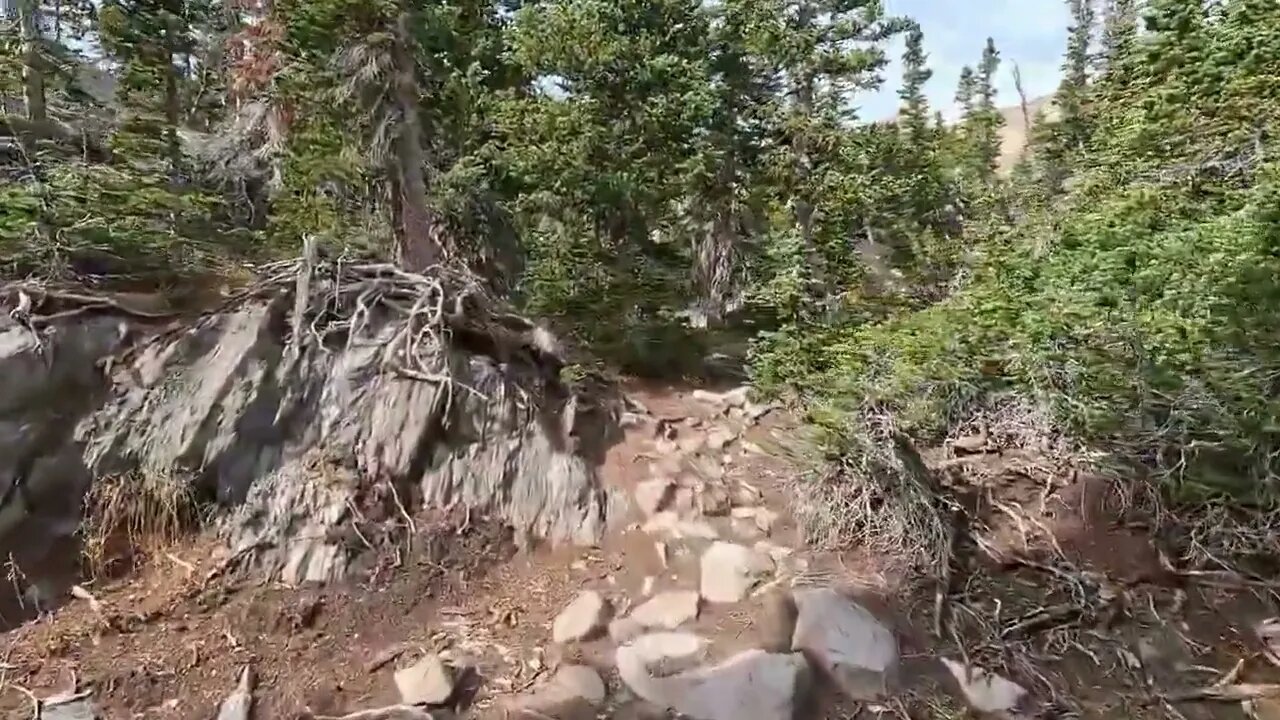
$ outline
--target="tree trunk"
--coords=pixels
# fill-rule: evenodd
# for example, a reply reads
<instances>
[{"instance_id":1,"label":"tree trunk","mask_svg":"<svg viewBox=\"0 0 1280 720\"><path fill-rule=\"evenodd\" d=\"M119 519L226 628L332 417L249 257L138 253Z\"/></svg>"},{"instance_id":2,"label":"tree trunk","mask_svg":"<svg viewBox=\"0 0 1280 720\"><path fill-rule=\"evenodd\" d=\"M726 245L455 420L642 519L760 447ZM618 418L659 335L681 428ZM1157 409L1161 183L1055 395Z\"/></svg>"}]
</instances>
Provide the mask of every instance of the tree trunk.
<instances>
[{"instance_id":1,"label":"tree trunk","mask_svg":"<svg viewBox=\"0 0 1280 720\"><path fill-rule=\"evenodd\" d=\"M401 12L397 21L394 60L396 72L395 97L401 120L400 130L395 146L393 191L396 195L394 226L397 260L406 269L418 271L440 263L444 258L443 225L427 203L426 157L419 104L419 90L415 74L415 63L411 54L410 13Z\"/></svg>"},{"instance_id":2,"label":"tree trunk","mask_svg":"<svg viewBox=\"0 0 1280 720\"><path fill-rule=\"evenodd\" d=\"M180 117L180 99L178 90L177 73L173 63L176 52L175 27L176 19L169 15L165 23L165 40L164 44L166 61L165 74L165 110L166 124L164 132L167 153L172 167L177 169L181 163L181 149L177 133Z\"/></svg>"},{"instance_id":3,"label":"tree trunk","mask_svg":"<svg viewBox=\"0 0 1280 720\"><path fill-rule=\"evenodd\" d=\"M40 47L40 38L37 23L37 0L18 0L18 10L22 44L24 100L28 119L34 123L43 123L47 118L44 80Z\"/></svg>"}]
</instances>

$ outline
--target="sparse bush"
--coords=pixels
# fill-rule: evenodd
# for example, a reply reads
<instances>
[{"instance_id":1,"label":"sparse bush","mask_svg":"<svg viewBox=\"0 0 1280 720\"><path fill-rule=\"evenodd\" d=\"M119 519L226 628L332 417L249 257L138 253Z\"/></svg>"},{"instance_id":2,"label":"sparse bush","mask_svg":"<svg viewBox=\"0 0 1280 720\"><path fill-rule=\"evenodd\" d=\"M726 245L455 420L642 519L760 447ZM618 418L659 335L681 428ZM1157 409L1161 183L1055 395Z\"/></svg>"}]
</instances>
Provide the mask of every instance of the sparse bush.
<instances>
[{"instance_id":1,"label":"sparse bush","mask_svg":"<svg viewBox=\"0 0 1280 720\"><path fill-rule=\"evenodd\" d=\"M97 578L112 575L123 564L128 568L170 546L198 527L201 521L201 512L193 486L184 478L174 474L138 471L132 474L100 478L93 483L85 501L84 520L81 526L82 552L85 566L91 576Z\"/></svg>"}]
</instances>

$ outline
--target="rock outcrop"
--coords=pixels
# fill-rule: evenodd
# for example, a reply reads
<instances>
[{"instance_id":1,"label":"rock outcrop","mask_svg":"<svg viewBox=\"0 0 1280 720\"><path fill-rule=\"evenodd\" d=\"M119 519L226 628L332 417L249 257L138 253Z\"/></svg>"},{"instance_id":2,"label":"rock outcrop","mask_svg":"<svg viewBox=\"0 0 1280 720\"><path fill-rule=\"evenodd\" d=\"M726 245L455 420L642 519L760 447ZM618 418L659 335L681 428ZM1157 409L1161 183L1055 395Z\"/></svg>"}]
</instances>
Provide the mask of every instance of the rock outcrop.
<instances>
[{"instance_id":1,"label":"rock outcrop","mask_svg":"<svg viewBox=\"0 0 1280 720\"><path fill-rule=\"evenodd\" d=\"M155 482L184 484L196 497L228 507L221 524L232 551L253 556L268 573L290 582L331 580L342 575L351 552L340 531L354 520L376 524L426 507L474 509L515 526L518 538L591 544L603 534L612 500L596 479L596 468L617 431L618 406L606 389L595 396L564 385L545 332L516 316L504 314L462 277L411 275L384 265L301 263L267 266L263 282L222 310L160 332L131 326L129 318L35 318L35 334L27 326L0 327L0 489L21 475L29 495L61 499L38 512L0 505L0 553L14 550L16 533L38 513L40 526L74 531L88 478L144 476ZM126 339L140 336L125 354Z\"/></svg>"}]
</instances>

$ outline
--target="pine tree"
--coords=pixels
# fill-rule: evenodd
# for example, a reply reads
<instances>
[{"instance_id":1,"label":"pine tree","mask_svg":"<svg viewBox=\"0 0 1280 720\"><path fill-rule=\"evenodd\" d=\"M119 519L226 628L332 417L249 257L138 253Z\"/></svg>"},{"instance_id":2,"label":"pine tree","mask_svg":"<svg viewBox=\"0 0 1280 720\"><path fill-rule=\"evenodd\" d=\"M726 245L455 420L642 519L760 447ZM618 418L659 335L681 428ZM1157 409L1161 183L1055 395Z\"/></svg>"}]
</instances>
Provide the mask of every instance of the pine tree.
<instances>
[{"instance_id":1,"label":"pine tree","mask_svg":"<svg viewBox=\"0 0 1280 720\"><path fill-rule=\"evenodd\" d=\"M998 91L995 82L1000 63L1000 56L992 38L988 37L976 75L962 73L960 94L962 106L968 108L962 125L968 141L974 171L978 177L987 181L993 179L1001 149L1000 129L1005 122L997 106Z\"/></svg>"},{"instance_id":2,"label":"pine tree","mask_svg":"<svg viewBox=\"0 0 1280 720\"><path fill-rule=\"evenodd\" d=\"M906 131L909 143L914 147L920 147L924 144L928 130L929 112L928 103L924 93L924 86L932 76L932 72L927 66L927 56L923 47L923 32L917 25L909 31L906 37L906 48L903 58L903 85L898 94L902 102L900 122Z\"/></svg>"},{"instance_id":3,"label":"pine tree","mask_svg":"<svg viewBox=\"0 0 1280 720\"><path fill-rule=\"evenodd\" d=\"M1137 35L1138 21L1137 0L1108 0L1101 17L1102 23L1101 46L1097 54L1099 75L1103 76L1109 68L1130 54Z\"/></svg>"},{"instance_id":4,"label":"pine tree","mask_svg":"<svg viewBox=\"0 0 1280 720\"><path fill-rule=\"evenodd\" d=\"M972 67L967 65L961 68L955 100L963 118L969 118L974 112L976 107L977 93L977 78Z\"/></svg>"},{"instance_id":5,"label":"pine tree","mask_svg":"<svg viewBox=\"0 0 1280 720\"><path fill-rule=\"evenodd\" d=\"M139 159L144 156L165 159L175 172L182 165L183 157L179 144L178 129L183 120L180 67L190 67L189 60L195 49L194 27L205 7L186 0L112 0L103 6L100 15L100 33L104 46L122 66L122 99L128 110L128 118L112 143Z\"/></svg>"}]
</instances>

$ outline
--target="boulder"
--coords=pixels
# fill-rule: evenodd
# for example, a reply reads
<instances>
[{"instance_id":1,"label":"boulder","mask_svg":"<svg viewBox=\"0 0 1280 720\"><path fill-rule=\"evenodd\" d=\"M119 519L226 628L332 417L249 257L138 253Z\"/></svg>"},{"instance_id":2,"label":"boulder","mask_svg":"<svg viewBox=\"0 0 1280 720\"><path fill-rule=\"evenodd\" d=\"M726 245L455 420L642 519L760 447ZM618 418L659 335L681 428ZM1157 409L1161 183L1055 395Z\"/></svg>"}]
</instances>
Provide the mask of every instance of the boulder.
<instances>
[{"instance_id":1,"label":"boulder","mask_svg":"<svg viewBox=\"0 0 1280 720\"><path fill-rule=\"evenodd\" d=\"M611 618L612 610L611 604L596 591L582 591L555 617L552 630L553 642L564 643L588 639L602 631Z\"/></svg>"},{"instance_id":2,"label":"boulder","mask_svg":"<svg viewBox=\"0 0 1280 720\"><path fill-rule=\"evenodd\" d=\"M897 677L899 653L895 635L871 613L844 595L830 588L798 591L795 596L797 615L792 644L793 649L804 653L815 668L827 674L851 698L862 701L876 700L887 694Z\"/></svg>"},{"instance_id":3,"label":"boulder","mask_svg":"<svg viewBox=\"0 0 1280 720\"><path fill-rule=\"evenodd\" d=\"M741 545L724 542L714 542L702 555L700 566L700 584L702 597L712 603L732 603L742 601L758 583L774 571L774 564L771 558Z\"/></svg>"}]
</instances>

